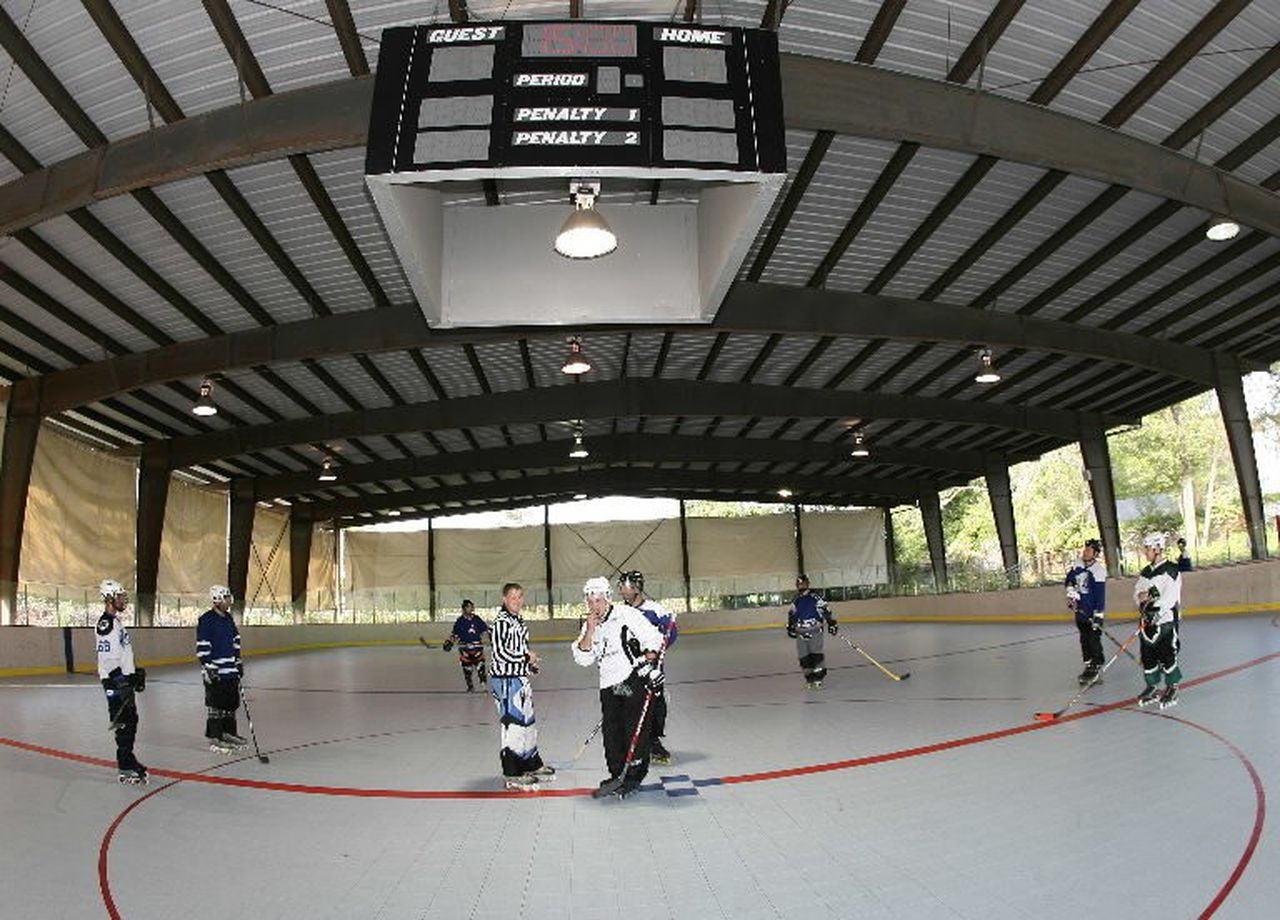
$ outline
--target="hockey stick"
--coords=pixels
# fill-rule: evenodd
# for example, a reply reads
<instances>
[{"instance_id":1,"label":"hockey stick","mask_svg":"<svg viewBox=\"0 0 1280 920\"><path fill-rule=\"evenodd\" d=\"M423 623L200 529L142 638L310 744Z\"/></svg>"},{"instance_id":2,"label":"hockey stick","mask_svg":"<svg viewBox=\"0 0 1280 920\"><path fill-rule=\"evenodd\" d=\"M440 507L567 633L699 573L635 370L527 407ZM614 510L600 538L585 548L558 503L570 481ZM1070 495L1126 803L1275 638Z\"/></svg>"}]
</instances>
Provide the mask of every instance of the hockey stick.
<instances>
[{"instance_id":1,"label":"hockey stick","mask_svg":"<svg viewBox=\"0 0 1280 920\"><path fill-rule=\"evenodd\" d=\"M423 636L419 636L418 641L425 647L429 649L434 649L439 647L431 643L427 642Z\"/></svg>"},{"instance_id":2,"label":"hockey stick","mask_svg":"<svg viewBox=\"0 0 1280 920\"><path fill-rule=\"evenodd\" d=\"M108 725L108 733L114 733L120 729L125 715L129 707L133 706L136 713L136 690L122 705L114 720Z\"/></svg>"},{"instance_id":3,"label":"hockey stick","mask_svg":"<svg viewBox=\"0 0 1280 920\"><path fill-rule=\"evenodd\" d=\"M628 770L633 764L634 757L654 695L653 687L646 687L645 696L636 726L629 743L627 752L620 774L600 787L600 795L619 794L625 783ZM675 626L677 615L673 613L663 637L656 664L660 671L662 667L671 631Z\"/></svg>"},{"instance_id":4,"label":"hockey stick","mask_svg":"<svg viewBox=\"0 0 1280 920\"><path fill-rule=\"evenodd\" d=\"M1124 649L1126 655L1137 664L1139 662L1138 658L1131 652L1124 648L1124 645L1119 641L1104 627L1102 631L1111 642L1119 648Z\"/></svg>"},{"instance_id":5,"label":"hockey stick","mask_svg":"<svg viewBox=\"0 0 1280 920\"><path fill-rule=\"evenodd\" d=\"M868 653L845 636L840 636L852 649L860 654L873 664L882 672L891 679L895 681L902 681L910 678L910 671L899 675L888 669Z\"/></svg>"},{"instance_id":6,"label":"hockey stick","mask_svg":"<svg viewBox=\"0 0 1280 920\"><path fill-rule=\"evenodd\" d=\"M248 724L256 755L259 762L266 764L270 763L268 755L262 753L259 746L244 690L242 682L239 687L240 699L245 712L246 720Z\"/></svg>"},{"instance_id":7,"label":"hockey stick","mask_svg":"<svg viewBox=\"0 0 1280 920\"><path fill-rule=\"evenodd\" d=\"M1128 645L1141 633L1141 626L1139 626L1132 635L1121 644L1120 648L1065 706L1053 712L1038 712L1033 714L1036 721L1053 721L1059 718L1080 700L1088 690L1092 688L1100 679L1102 675L1119 657L1121 653L1126 650Z\"/></svg>"},{"instance_id":8,"label":"hockey stick","mask_svg":"<svg viewBox=\"0 0 1280 920\"><path fill-rule=\"evenodd\" d=\"M595 725L579 746L571 762L576 764L583 755L592 740L602 728L603 721L601 718Z\"/></svg>"}]
</instances>

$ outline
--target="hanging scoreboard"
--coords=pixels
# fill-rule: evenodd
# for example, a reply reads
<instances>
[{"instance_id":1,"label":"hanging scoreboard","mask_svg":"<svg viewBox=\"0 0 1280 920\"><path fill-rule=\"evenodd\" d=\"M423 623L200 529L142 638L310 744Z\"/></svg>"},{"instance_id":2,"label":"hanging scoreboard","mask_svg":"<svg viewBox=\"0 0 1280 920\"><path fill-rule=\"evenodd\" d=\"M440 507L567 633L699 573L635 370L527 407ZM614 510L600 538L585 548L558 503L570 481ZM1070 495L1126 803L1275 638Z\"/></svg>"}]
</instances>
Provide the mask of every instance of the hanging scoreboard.
<instances>
[{"instance_id":1,"label":"hanging scoreboard","mask_svg":"<svg viewBox=\"0 0 1280 920\"><path fill-rule=\"evenodd\" d=\"M785 147L776 34L762 30L640 22L578 20L399 27L383 32L368 139L366 173L433 176L479 170L501 175L572 173L611 175L714 172L785 173Z\"/></svg>"}]
</instances>

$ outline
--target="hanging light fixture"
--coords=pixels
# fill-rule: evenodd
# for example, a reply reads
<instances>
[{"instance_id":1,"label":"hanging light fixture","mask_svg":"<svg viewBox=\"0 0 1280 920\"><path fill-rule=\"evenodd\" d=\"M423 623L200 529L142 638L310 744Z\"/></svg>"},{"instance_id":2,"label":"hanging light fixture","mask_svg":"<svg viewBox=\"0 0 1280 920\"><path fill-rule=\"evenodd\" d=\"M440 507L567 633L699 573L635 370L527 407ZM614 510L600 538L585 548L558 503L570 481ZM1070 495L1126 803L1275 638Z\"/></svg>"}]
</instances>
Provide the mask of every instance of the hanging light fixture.
<instances>
[{"instance_id":1,"label":"hanging light fixture","mask_svg":"<svg viewBox=\"0 0 1280 920\"><path fill-rule=\"evenodd\" d=\"M564 374L572 376L579 376L589 372L593 367L583 352L580 340L575 337L569 339L570 351L561 369Z\"/></svg>"},{"instance_id":2,"label":"hanging light fixture","mask_svg":"<svg viewBox=\"0 0 1280 920\"><path fill-rule=\"evenodd\" d=\"M325 458L322 463L317 479L321 482L333 482L337 480L338 476L335 462L330 458Z\"/></svg>"},{"instance_id":3,"label":"hanging light fixture","mask_svg":"<svg viewBox=\"0 0 1280 920\"><path fill-rule=\"evenodd\" d=\"M600 192L600 182L575 181L570 184L570 194L575 210L565 222L557 235L554 246L556 252L569 259L591 259L609 254L617 248L617 238L607 222L594 207L595 201Z\"/></svg>"},{"instance_id":4,"label":"hanging light fixture","mask_svg":"<svg viewBox=\"0 0 1280 920\"><path fill-rule=\"evenodd\" d=\"M864 458L870 456L870 449L866 446L864 437L861 432L854 433L854 443L850 455L856 458Z\"/></svg>"},{"instance_id":5,"label":"hanging light fixture","mask_svg":"<svg viewBox=\"0 0 1280 920\"><path fill-rule=\"evenodd\" d=\"M585 459L589 457L589 452L585 446L583 440L583 436L580 431L573 436L573 447L567 456L572 459Z\"/></svg>"},{"instance_id":6,"label":"hanging light fixture","mask_svg":"<svg viewBox=\"0 0 1280 920\"><path fill-rule=\"evenodd\" d=\"M978 356L979 369L974 378L975 382L982 384L993 384L999 382L1002 378L995 365L994 357L990 348L984 348L979 351Z\"/></svg>"},{"instance_id":7,"label":"hanging light fixture","mask_svg":"<svg viewBox=\"0 0 1280 920\"><path fill-rule=\"evenodd\" d=\"M398 509L390 509L385 512L385 514L390 517L400 517L402 512Z\"/></svg>"},{"instance_id":8,"label":"hanging light fixture","mask_svg":"<svg viewBox=\"0 0 1280 920\"><path fill-rule=\"evenodd\" d=\"M784 487L777 490L778 495L783 498L790 498L793 494L792 490Z\"/></svg>"},{"instance_id":9,"label":"hanging light fixture","mask_svg":"<svg viewBox=\"0 0 1280 920\"><path fill-rule=\"evenodd\" d=\"M1239 233L1240 225L1229 217L1222 215L1214 215L1207 224L1205 234L1209 240L1217 242L1225 241L1235 238Z\"/></svg>"},{"instance_id":10,"label":"hanging light fixture","mask_svg":"<svg viewBox=\"0 0 1280 920\"><path fill-rule=\"evenodd\" d=\"M574 501L579 501L584 500L588 497L586 493L576 493L573 497Z\"/></svg>"},{"instance_id":11,"label":"hanging light fixture","mask_svg":"<svg viewBox=\"0 0 1280 920\"><path fill-rule=\"evenodd\" d=\"M204 378L199 388L198 396L191 409L193 414L200 417L209 417L218 414L218 408L213 400L213 384L210 378Z\"/></svg>"}]
</instances>

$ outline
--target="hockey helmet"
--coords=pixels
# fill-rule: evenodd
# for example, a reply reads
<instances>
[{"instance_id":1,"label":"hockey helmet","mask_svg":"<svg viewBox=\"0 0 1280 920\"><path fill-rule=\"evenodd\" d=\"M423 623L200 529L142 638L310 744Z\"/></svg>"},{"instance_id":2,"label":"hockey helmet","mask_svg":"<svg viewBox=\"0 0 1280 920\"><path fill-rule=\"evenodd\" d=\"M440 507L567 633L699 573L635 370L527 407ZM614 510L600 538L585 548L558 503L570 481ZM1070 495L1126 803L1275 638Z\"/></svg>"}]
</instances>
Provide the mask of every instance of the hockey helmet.
<instances>
[{"instance_id":1,"label":"hockey helmet","mask_svg":"<svg viewBox=\"0 0 1280 920\"><path fill-rule=\"evenodd\" d=\"M1103 549L1101 541L1096 538L1085 539L1083 546L1093 550L1097 553L1102 553Z\"/></svg>"},{"instance_id":2,"label":"hockey helmet","mask_svg":"<svg viewBox=\"0 0 1280 920\"><path fill-rule=\"evenodd\" d=\"M103 599L110 599L127 593L125 589L121 583L112 579L103 579L100 584L100 594Z\"/></svg>"},{"instance_id":3,"label":"hockey helmet","mask_svg":"<svg viewBox=\"0 0 1280 920\"><path fill-rule=\"evenodd\" d=\"M583 593L584 597L603 597L607 600L612 598L612 590L608 579L602 576L597 576L588 579L583 586Z\"/></svg>"},{"instance_id":4,"label":"hockey helmet","mask_svg":"<svg viewBox=\"0 0 1280 920\"><path fill-rule=\"evenodd\" d=\"M1152 548L1161 551L1165 550L1166 542L1166 536L1162 533L1154 532L1146 535L1143 539L1142 544L1144 548Z\"/></svg>"},{"instance_id":5,"label":"hockey helmet","mask_svg":"<svg viewBox=\"0 0 1280 920\"><path fill-rule=\"evenodd\" d=\"M641 592L644 592L644 575L638 570L631 570L621 574L619 578L619 586L630 586Z\"/></svg>"},{"instance_id":6,"label":"hockey helmet","mask_svg":"<svg viewBox=\"0 0 1280 920\"><path fill-rule=\"evenodd\" d=\"M230 588L222 585L213 585L209 590L210 601L215 604L222 602L229 604L234 603L234 596Z\"/></svg>"}]
</instances>

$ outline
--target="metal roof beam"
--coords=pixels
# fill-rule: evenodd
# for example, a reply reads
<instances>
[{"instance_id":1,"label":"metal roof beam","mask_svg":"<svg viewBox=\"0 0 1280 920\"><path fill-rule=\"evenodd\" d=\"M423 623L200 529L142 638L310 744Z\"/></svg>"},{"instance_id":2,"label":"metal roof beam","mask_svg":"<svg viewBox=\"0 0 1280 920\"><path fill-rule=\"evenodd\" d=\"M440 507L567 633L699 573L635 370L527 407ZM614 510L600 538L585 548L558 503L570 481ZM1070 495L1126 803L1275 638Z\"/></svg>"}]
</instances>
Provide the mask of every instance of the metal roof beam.
<instances>
[{"instance_id":1,"label":"metal roof beam","mask_svg":"<svg viewBox=\"0 0 1280 920\"><path fill-rule=\"evenodd\" d=\"M870 393L748 384L696 382L685 380L630 379L495 394L348 412L237 428L208 434L174 438L164 443L174 469L276 447L366 436L565 419L605 419L641 416L741 416L882 419L917 419L956 424L971 424L1042 433L1073 441L1078 434L1082 415L1048 408ZM1133 418L1106 417L1107 426L1133 423Z\"/></svg>"},{"instance_id":2,"label":"metal roof beam","mask_svg":"<svg viewBox=\"0 0 1280 920\"><path fill-rule=\"evenodd\" d=\"M1280 213L1273 194L1225 171L1154 143L1049 109L947 83L855 64L783 53L782 74L786 123L791 128L887 139L996 157L1120 185L1216 213L1230 213L1238 222L1280 236ZM109 196L201 174L304 153L364 145L373 86L370 78L353 78L278 94L191 118L101 146L0 187L0 233L8 233Z\"/></svg>"},{"instance_id":3,"label":"metal roof beam","mask_svg":"<svg viewBox=\"0 0 1280 920\"><path fill-rule=\"evenodd\" d=\"M672 327L682 333L791 334L977 344L1097 358L1153 369L1166 374L1213 386L1213 355L1209 350L1140 335L1112 332L1104 336L1081 336L1078 326L1058 321L852 292L827 291L759 283L735 284L711 327ZM530 338L563 336L561 327L429 330L417 306L407 305L317 318L179 343L141 353L127 354L46 375L43 381L45 414L88 404L132 388L242 368L335 355L510 340L514 335ZM658 331L662 326L635 326L629 331Z\"/></svg>"},{"instance_id":4,"label":"metal roof beam","mask_svg":"<svg viewBox=\"0 0 1280 920\"><path fill-rule=\"evenodd\" d=\"M581 493L600 493L690 495L705 491L740 500L745 494L751 498L779 499L777 491L783 485L792 491L789 502L803 501L806 493L821 497L821 503L862 503L881 506L886 498L904 503L914 501L924 491L936 491L940 484L934 481L888 485L872 478L805 476L765 473L728 473L709 470L683 470L633 467L577 470L458 486L452 486L293 505L293 514L317 520L432 503Z\"/></svg>"},{"instance_id":5,"label":"metal roof beam","mask_svg":"<svg viewBox=\"0 0 1280 920\"><path fill-rule=\"evenodd\" d=\"M840 442L781 441L772 439L628 434L589 439L592 463L689 461L694 462L798 462L851 462L848 445ZM421 477L576 466L566 455L571 442L564 439L522 446L514 453L506 447L340 466L336 485ZM858 465L900 464L974 476L982 475L992 457L1011 463L1023 459L976 451L941 451L877 445L873 456ZM314 470L255 478L255 497L263 501L315 492L323 488ZM883 480L890 486L897 480Z\"/></svg>"}]
</instances>

